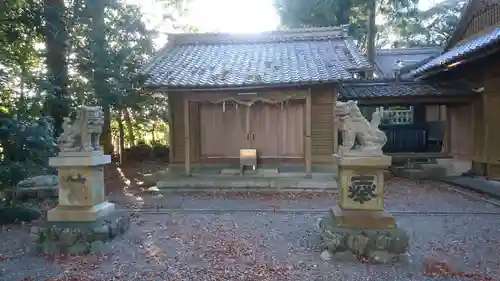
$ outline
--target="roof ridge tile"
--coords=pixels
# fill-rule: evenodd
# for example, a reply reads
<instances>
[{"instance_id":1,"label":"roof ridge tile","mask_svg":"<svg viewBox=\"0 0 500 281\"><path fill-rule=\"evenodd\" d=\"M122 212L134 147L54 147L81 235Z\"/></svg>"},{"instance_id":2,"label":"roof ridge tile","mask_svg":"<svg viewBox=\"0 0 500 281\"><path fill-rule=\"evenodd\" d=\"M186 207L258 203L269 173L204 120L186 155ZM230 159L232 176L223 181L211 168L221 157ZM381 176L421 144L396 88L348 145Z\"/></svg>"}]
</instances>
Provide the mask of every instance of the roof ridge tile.
<instances>
[{"instance_id":1,"label":"roof ridge tile","mask_svg":"<svg viewBox=\"0 0 500 281\"><path fill-rule=\"evenodd\" d=\"M338 38L339 39L348 37L348 31L346 26L340 26L336 27L308 28L297 29L281 30L268 31L260 33L250 34L213 33L190 33L168 34L170 40L175 44L221 44L248 43L279 42L302 41L329 40Z\"/></svg>"}]
</instances>

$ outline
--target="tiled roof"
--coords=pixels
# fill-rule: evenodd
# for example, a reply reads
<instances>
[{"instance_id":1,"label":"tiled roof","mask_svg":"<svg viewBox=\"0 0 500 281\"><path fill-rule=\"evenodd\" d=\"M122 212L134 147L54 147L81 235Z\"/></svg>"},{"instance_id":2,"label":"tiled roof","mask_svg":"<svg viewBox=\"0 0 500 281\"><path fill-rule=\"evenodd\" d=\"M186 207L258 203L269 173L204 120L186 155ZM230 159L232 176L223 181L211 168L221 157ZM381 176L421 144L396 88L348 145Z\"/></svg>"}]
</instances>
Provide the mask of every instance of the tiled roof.
<instances>
[{"instance_id":1,"label":"tiled roof","mask_svg":"<svg viewBox=\"0 0 500 281\"><path fill-rule=\"evenodd\" d=\"M414 74L411 74L412 71L416 69L430 61L436 57L440 55L439 53L435 55L427 58L419 62L409 66L404 66L404 67L400 69L400 76L399 78L405 80L403 79L410 80L414 80L415 76Z\"/></svg>"},{"instance_id":2,"label":"tiled roof","mask_svg":"<svg viewBox=\"0 0 500 281\"><path fill-rule=\"evenodd\" d=\"M463 57L471 54L484 48L491 46L500 42L500 28L495 28L495 29L484 35L475 38L469 41L462 44L458 45L446 52L430 61L418 68L410 72L411 75L417 75L422 74L427 71L431 69L446 65L459 60Z\"/></svg>"},{"instance_id":3,"label":"tiled roof","mask_svg":"<svg viewBox=\"0 0 500 281\"><path fill-rule=\"evenodd\" d=\"M432 84L424 82L406 81L382 80L361 80L363 81L341 82L340 87L340 99L345 100L370 99L384 97L411 97L434 96L454 96L474 94L472 90L461 83L456 82L452 85L446 85Z\"/></svg>"},{"instance_id":4,"label":"tiled roof","mask_svg":"<svg viewBox=\"0 0 500 281\"><path fill-rule=\"evenodd\" d=\"M430 57L439 55L443 49L439 47L416 47L414 48L403 48L385 49L381 49L377 50L375 58L376 68L377 74L382 78L393 78L396 65L397 61L401 61L404 68L417 64L422 61Z\"/></svg>"},{"instance_id":5,"label":"tiled roof","mask_svg":"<svg viewBox=\"0 0 500 281\"><path fill-rule=\"evenodd\" d=\"M141 72L149 76L146 87L185 88L210 88L265 85L323 83L352 78L354 73L372 68L365 58L358 50L352 39L347 34L346 27L335 28L319 28L288 30L268 32L255 35L234 35L213 33L203 34L185 34L169 35L169 44L153 58L149 64L144 66Z\"/></svg>"}]
</instances>

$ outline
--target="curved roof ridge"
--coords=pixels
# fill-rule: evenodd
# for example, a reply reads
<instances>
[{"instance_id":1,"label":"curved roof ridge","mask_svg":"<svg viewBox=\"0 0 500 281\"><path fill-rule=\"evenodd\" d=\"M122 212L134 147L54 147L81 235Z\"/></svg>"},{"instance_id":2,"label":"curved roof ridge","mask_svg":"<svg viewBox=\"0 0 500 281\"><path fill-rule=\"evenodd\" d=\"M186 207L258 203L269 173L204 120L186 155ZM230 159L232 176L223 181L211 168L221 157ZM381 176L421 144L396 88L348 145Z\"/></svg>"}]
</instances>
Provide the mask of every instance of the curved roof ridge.
<instances>
[{"instance_id":1,"label":"curved roof ridge","mask_svg":"<svg viewBox=\"0 0 500 281\"><path fill-rule=\"evenodd\" d=\"M399 48L377 49L375 54L382 55L390 55L405 54L409 54L430 53L441 53L443 49L442 47L436 46L422 46L424 47L419 47Z\"/></svg>"},{"instance_id":2,"label":"curved roof ridge","mask_svg":"<svg viewBox=\"0 0 500 281\"><path fill-rule=\"evenodd\" d=\"M174 44L208 44L217 43L215 44L228 43L273 42L301 40L319 40L348 37L348 28L344 24L343 26L331 27L307 28L280 30L276 30L258 33L250 34L215 33L214 32L200 33L181 33L177 34L173 33L168 35L169 40Z\"/></svg>"}]
</instances>

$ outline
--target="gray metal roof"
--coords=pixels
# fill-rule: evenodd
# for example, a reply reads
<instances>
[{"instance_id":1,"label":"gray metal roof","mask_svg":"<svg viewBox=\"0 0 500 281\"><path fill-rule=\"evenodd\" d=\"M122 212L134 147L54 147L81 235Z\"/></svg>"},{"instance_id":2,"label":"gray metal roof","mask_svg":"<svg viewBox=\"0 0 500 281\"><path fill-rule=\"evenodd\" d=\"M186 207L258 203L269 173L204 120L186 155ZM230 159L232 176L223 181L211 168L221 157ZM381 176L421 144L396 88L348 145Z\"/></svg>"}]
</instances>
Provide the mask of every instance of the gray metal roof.
<instances>
[{"instance_id":1,"label":"gray metal roof","mask_svg":"<svg viewBox=\"0 0 500 281\"><path fill-rule=\"evenodd\" d=\"M454 82L453 85L448 85L432 83L411 81L398 81L384 79L386 80L367 80L357 81L341 82L339 91L341 100L346 100L369 99L385 97L389 97L393 98L398 97L414 97L437 96L448 96L473 95L474 93L469 87L459 82Z\"/></svg>"},{"instance_id":2,"label":"gray metal roof","mask_svg":"<svg viewBox=\"0 0 500 281\"><path fill-rule=\"evenodd\" d=\"M475 38L469 41L456 46L448 51L430 61L416 69L410 72L410 75L419 75L429 70L452 63L459 60L465 56L469 55L479 50L500 43L500 28L495 28L495 29L484 35Z\"/></svg>"},{"instance_id":3,"label":"gray metal roof","mask_svg":"<svg viewBox=\"0 0 500 281\"><path fill-rule=\"evenodd\" d=\"M372 68L365 58L358 50L352 39L347 34L346 27L335 27L333 28L318 28L287 30L269 32L256 35L235 35L215 33L197 34L178 34L169 36L169 42L148 64L143 67L141 72L149 76L145 87L154 88L158 87L173 88L209 88L268 85L319 83L332 82L353 77L353 73Z\"/></svg>"},{"instance_id":4,"label":"gray metal roof","mask_svg":"<svg viewBox=\"0 0 500 281\"><path fill-rule=\"evenodd\" d=\"M401 61L403 63L403 67L410 67L430 57L439 55L442 51L442 48L438 47L415 47L413 48L403 48L385 49L381 49L377 50L375 58L376 68L377 73L380 78L393 78L396 65L397 61Z\"/></svg>"}]
</instances>

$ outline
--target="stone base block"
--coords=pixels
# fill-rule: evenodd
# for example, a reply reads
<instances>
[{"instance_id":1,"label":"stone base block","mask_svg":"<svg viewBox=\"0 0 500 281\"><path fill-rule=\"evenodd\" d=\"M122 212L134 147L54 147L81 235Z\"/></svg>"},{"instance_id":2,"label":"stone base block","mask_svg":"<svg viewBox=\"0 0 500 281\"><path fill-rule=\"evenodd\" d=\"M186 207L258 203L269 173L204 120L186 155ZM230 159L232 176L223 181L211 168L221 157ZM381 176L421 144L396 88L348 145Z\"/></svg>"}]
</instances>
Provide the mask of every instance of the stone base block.
<instances>
[{"instance_id":1,"label":"stone base block","mask_svg":"<svg viewBox=\"0 0 500 281\"><path fill-rule=\"evenodd\" d=\"M349 260L352 260L352 254L360 259L367 259L372 262L377 263L387 263L399 260L400 256L407 251L409 243L409 238L405 231L397 227L391 228L382 228L378 229L372 228L368 229L364 228L355 228L339 227L335 217L331 215L327 215L322 219L318 225L321 237L324 243L325 248L336 257L350 257Z\"/></svg>"},{"instance_id":2,"label":"stone base block","mask_svg":"<svg viewBox=\"0 0 500 281\"><path fill-rule=\"evenodd\" d=\"M105 216L94 222L47 222L36 225L31 228L31 235L35 245L35 249L37 253L56 254L60 253L73 254L83 254L100 252L104 250L104 242L108 241L125 232L129 228L130 222L130 217L128 213L114 212Z\"/></svg>"},{"instance_id":3,"label":"stone base block","mask_svg":"<svg viewBox=\"0 0 500 281\"><path fill-rule=\"evenodd\" d=\"M331 214L335 219L336 225L340 227L351 228L360 228L381 229L396 228L396 222L395 217L384 211L366 211L358 210L360 211L344 210L337 206L331 209Z\"/></svg>"},{"instance_id":4,"label":"stone base block","mask_svg":"<svg viewBox=\"0 0 500 281\"><path fill-rule=\"evenodd\" d=\"M32 187L16 188L8 190L5 190L5 195L10 198L17 200L39 199L54 198L58 198L58 192L59 188L58 184L53 186L36 186Z\"/></svg>"},{"instance_id":5,"label":"stone base block","mask_svg":"<svg viewBox=\"0 0 500 281\"><path fill-rule=\"evenodd\" d=\"M356 167L362 167L367 168L365 167L380 168L385 169L391 165L392 161L392 157L385 155L368 156L353 154L355 155L348 155L342 156L337 154L333 154L334 163L342 167L347 167L351 168Z\"/></svg>"},{"instance_id":6,"label":"stone base block","mask_svg":"<svg viewBox=\"0 0 500 281\"><path fill-rule=\"evenodd\" d=\"M63 152L61 155L61 152L58 156L49 158L49 165L52 167L87 167L100 166L111 163L111 155L104 155L100 152Z\"/></svg>"},{"instance_id":7,"label":"stone base block","mask_svg":"<svg viewBox=\"0 0 500 281\"><path fill-rule=\"evenodd\" d=\"M115 210L115 204L108 202L104 202L91 207L78 207L62 206L60 205L52 209L47 212L47 220L50 222L66 222L70 221L77 222L90 222L95 221L114 212Z\"/></svg>"}]
</instances>

